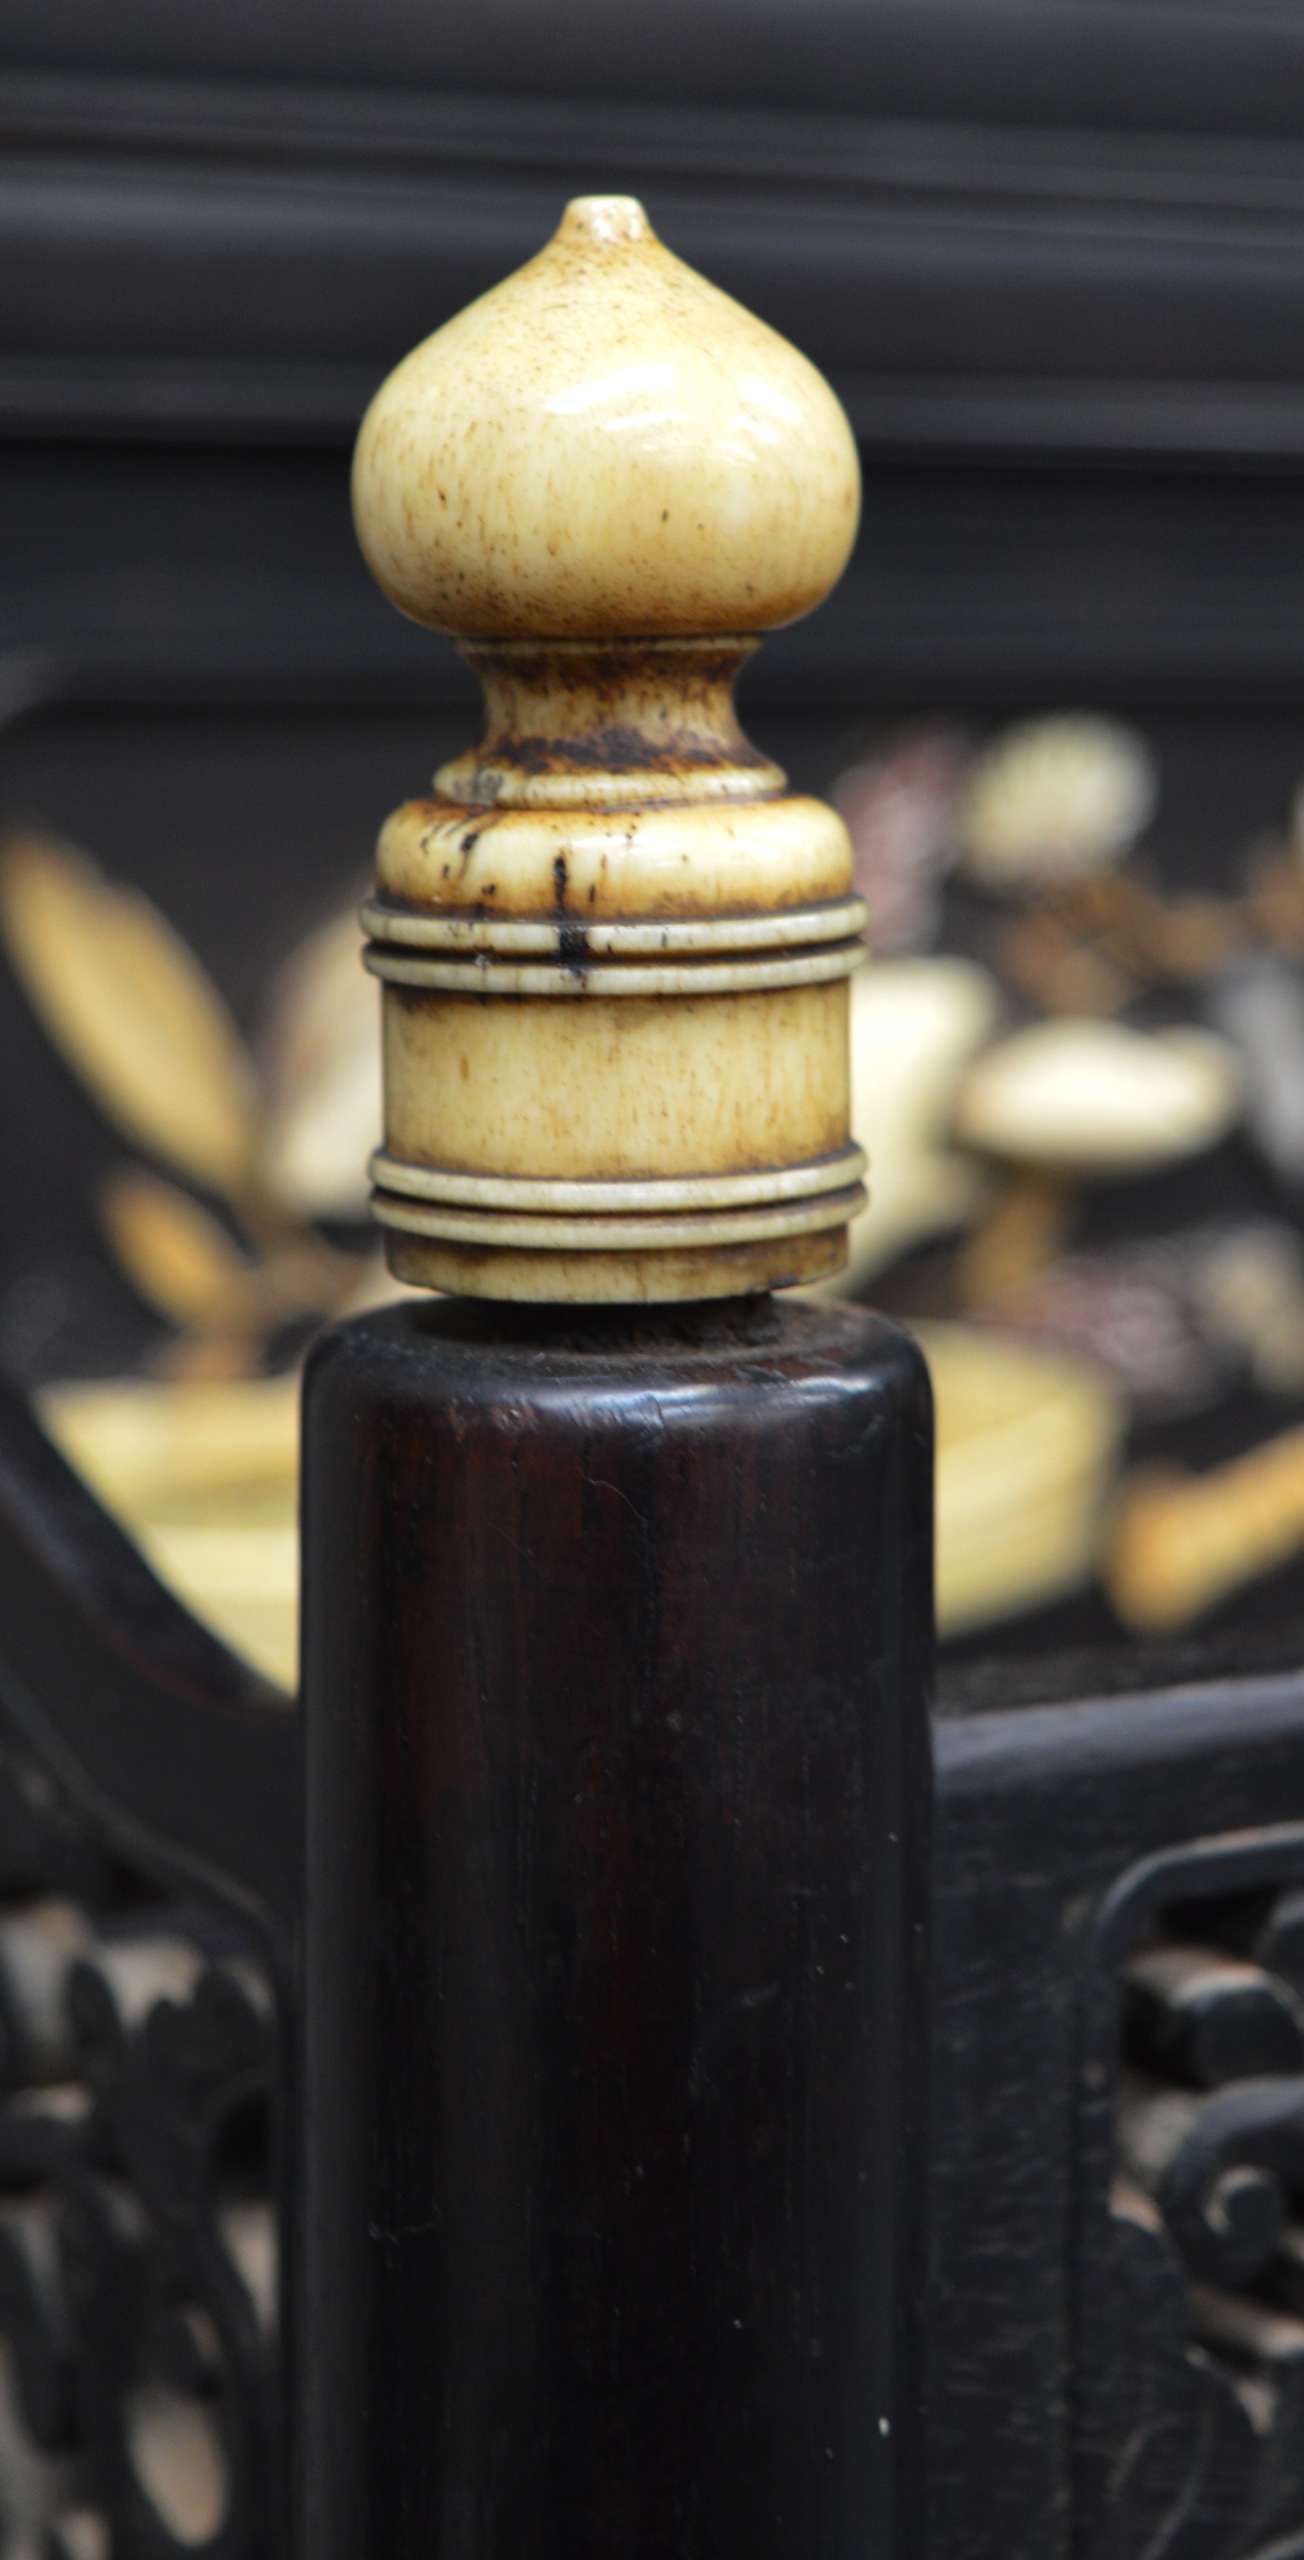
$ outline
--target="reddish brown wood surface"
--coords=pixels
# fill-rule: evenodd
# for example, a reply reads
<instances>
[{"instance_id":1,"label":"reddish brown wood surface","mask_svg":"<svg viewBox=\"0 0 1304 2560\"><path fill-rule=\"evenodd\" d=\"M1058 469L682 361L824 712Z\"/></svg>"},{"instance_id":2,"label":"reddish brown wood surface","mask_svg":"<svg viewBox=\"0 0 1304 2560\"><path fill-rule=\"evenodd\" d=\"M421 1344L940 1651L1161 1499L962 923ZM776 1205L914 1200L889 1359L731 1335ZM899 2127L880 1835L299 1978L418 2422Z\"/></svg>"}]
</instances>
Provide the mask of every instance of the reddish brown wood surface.
<instances>
[{"instance_id":1,"label":"reddish brown wood surface","mask_svg":"<svg viewBox=\"0 0 1304 2560\"><path fill-rule=\"evenodd\" d=\"M313 1358L305 1402L307 1901L302 2373L303 2546L319 2560L509 2560L840 2560L909 2550L913 2444L931 1467L927 1381L906 1338L867 1314L770 1303L634 1319L478 1309L451 1301L369 1317L328 1337Z\"/></svg>"}]
</instances>

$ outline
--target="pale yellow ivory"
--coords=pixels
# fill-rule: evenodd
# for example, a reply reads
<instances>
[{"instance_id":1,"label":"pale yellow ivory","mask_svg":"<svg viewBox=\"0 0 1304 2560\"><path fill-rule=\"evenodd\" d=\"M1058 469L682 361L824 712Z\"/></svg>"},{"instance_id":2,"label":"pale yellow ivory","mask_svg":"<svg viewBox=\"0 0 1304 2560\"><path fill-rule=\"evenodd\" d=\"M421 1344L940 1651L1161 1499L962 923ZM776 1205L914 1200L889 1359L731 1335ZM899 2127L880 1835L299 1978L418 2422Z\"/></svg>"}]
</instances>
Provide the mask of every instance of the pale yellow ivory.
<instances>
[{"instance_id":1,"label":"pale yellow ivory","mask_svg":"<svg viewBox=\"0 0 1304 2560\"><path fill-rule=\"evenodd\" d=\"M771 993L696 1000L594 999L577 1004L523 1000L500 1005L456 998L430 1004L388 993L385 1015L389 1145L401 1156L470 1171L609 1179L727 1172L824 1156L847 1142L847 983Z\"/></svg>"},{"instance_id":2,"label":"pale yellow ivory","mask_svg":"<svg viewBox=\"0 0 1304 2560\"><path fill-rule=\"evenodd\" d=\"M710 804L560 810L504 808L485 811L428 799L403 804L385 823L378 846L378 882L388 894L445 912L484 909L497 915L556 914L558 907L558 859L565 863L565 911L584 924L616 916L675 917L693 914L770 912L844 897L851 883L851 850L843 822L826 803L795 796L725 808Z\"/></svg>"},{"instance_id":3,"label":"pale yellow ivory","mask_svg":"<svg viewBox=\"0 0 1304 2560\"><path fill-rule=\"evenodd\" d=\"M809 609L842 571L855 535L860 491L854 439L835 397L803 357L667 252L631 199L579 200L540 256L413 352L377 394L359 436L354 483L359 539L381 585L404 612L453 633L485 691L485 733L388 821L380 841L368 965L384 985L386 1139L372 1166L390 1268L407 1280L513 1299L649 1300L721 1296L820 1278L843 1263L847 1222L865 1203L849 1122L848 979L863 955L846 827L822 802L786 793L784 774L745 735L733 706L734 679L762 631Z\"/></svg>"},{"instance_id":4,"label":"pale yellow ivory","mask_svg":"<svg viewBox=\"0 0 1304 2560\"><path fill-rule=\"evenodd\" d=\"M387 596L413 618L461 634L535 638L755 632L795 618L817 604L842 572L858 527L859 475L853 432L827 383L798 351L667 251L631 198L579 198L541 253L418 346L383 384L362 422L354 466L354 507L364 554Z\"/></svg>"}]
</instances>

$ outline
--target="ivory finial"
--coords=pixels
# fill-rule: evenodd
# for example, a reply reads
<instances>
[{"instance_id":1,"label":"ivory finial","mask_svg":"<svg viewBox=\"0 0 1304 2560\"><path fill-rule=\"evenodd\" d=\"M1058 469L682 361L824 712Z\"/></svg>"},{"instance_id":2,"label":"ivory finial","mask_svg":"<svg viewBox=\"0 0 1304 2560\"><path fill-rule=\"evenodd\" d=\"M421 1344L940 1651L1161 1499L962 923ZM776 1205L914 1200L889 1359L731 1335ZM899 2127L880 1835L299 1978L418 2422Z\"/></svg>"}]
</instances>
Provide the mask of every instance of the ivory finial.
<instances>
[{"instance_id":1,"label":"ivory finial","mask_svg":"<svg viewBox=\"0 0 1304 2560\"><path fill-rule=\"evenodd\" d=\"M377 393L360 430L354 470L354 508L362 547L383 590L409 616L455 634L517 638L760 632L809 611L841 575L855 537L860 496L856 448L845 414L821 376L794 348L664 248L633 198L595 197L575 200L542 252L413 350Z\"/></svg>"},{"instance_id":2,"label":"ivory finial","mask_svg":"<svg viewBox=\"0 0 1304 2560\"><path fill-rule=\"evenodd\" d=\"M485 737L435 776L435 795L396 811L381 836L369 964L385 983L386 1143L375 1163L376 1205L400 1277L492 1297L570 1300L716 1297L820 1276L840 1265L863 1166L848 1130L847 982L862 953L846 829L823 803L785 795L783 774L744 737L733 708L733 678L759 633L811 609L841 573L855 536L860 485L853 436L832 391L797 351L667 251L632 198L579 198L541 254L418 347L383 385L362 423L353 473L359 539L382 588L403 611L456 637L486 691Z\"/></svg>"}]
</instances>

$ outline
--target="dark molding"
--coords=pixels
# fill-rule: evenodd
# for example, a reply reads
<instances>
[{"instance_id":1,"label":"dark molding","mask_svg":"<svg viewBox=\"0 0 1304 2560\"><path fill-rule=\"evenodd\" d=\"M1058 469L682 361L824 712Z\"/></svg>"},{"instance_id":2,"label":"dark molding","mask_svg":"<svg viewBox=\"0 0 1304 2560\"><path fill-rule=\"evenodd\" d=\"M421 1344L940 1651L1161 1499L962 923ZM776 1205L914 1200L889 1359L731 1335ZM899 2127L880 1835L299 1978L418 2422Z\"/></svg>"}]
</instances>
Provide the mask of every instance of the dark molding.
<instances>
[{"instance_id":1,"label":"dark molding","mask_svg":"<svg viewBox=\"0 0 1304 2560\"><path fill-rule=\"evenodd\" d=\"M1203 0L1169 0L1143 7L1112 0L853 0L646 0L639 9L614 10L597 0L464 0L457 8L433 9L423 0L319 0L219 0L188 10L160 0L9 0L1 43L10 64L69 70L278 81L312 76L326 82L474 92L493 87L525 98L582 94L613 103L636 96L671 103L714 97L742 103L982 120L1275 135L1297 131L1304 30L1298 10L1278 0L1242 7Z\"/></svg>"},{"instance_id":2,"label":"dark molding","mask_svg":"<svg viewBox=\"0 0 1304 2560\"><path fill-rule=\"evenodd\" d=\"M1304 452L1304 146L1273 138L964 122L791 108L584 101L11 69L0 75L0 433L343 443L373 386L400 352L540 244L567 193L618 186L642 192L669 243L802 343L843 390L868 455L1091 456L1106 462L1298 463Z\"/></svg>"},{"instance_id":3,"label":"dark molding","mask_svg":"<svg viewBox=\"0 0 1304 2560\"><path fill-rule=\"evenodd\" d=\"M994 469L937 455L929 464L881 461L867 472L862 537L844 581L821 613L769 639L744 687L759 725L777 704L846 724L899 704L1004 705L1013 700L1296 705L1304 682L1304 509L1291 471L1101 469L1057 457L1055 468ZM473 726L476 693L452 646L388 611L364 572L351 531L345 450L246 444L10 441L0 452L0 716L12 718L58 703L374 704L462 707Z\"/></svg>"},{"instance_id":4,"label":"dark molding","mask_svg":"<svg viewBox=\"0 0 1304 2560\"><path fill-rule=\"evenodd\" d=\"M865 456L871 460L964 459L1112 464L1146 467L1191 463L1219 468L1299 467L1304 461L1304 383L1065 379L1008 376L898 379L867 374L841 378L836 384Z\"/></svg>"},{"instance_id":5,"label":"dark molding","mask_svg":"<svg viewBox=\"0 0 1304 2560\"><path fill-rule=\"evenodd\" d=\"M97 442L201 442L349 446L377 381L375 364L243 359L236 357L110 355L98 358L56 352L32 355L0 353L0 436L73 438Z\"/></svg>"}]
</instances>

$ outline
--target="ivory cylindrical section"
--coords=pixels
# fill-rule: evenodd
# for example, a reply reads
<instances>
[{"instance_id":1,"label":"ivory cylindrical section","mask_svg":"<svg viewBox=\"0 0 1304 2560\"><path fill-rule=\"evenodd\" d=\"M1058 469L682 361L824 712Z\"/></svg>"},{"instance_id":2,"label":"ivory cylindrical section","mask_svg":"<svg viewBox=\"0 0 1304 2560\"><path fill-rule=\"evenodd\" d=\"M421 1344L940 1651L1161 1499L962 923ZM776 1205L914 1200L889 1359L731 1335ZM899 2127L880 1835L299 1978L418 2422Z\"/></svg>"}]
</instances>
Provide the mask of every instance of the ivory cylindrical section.
<instances>
[{"instance_id":1,"label":"ivory cylindrical section","mask_svg":"<svg viewBox=\"0 0 1304 2560\"><path fill-rule=\"evenodd\" d=\"M760 954L795 959L815 946L845 944L862 936L868 921L868 902L855 897L803 908L744 915L605 919L582 927L582 949L574 922L563 910L545 916L503 917L445 909L417 909L391 900L369 899L360 911L361 925L387 957L373 950L364 961L379 976L401 977L390 965L395 955L474 956L478 962L501 965L541 959L560 960L571 974L582 958L587 979L594 963L658 963L707 959L732 965ZM817 973L830 977L851 972L832 964ZM812 973L799 968L791 983Z\"/></svg>"},{"instance_id":2,"label":"ivory cylindrical section","mask_svg":"<svg viewBox=\"0 0 1304 2560\"><path fill-rule=\"evenodd\" d=\"M714 1212L742 1207L779 1207L861 1182L867 1162L863 1151L853 1143L839 1153L785 1168L770 1166L739 1174L655 1178L626 1181L551 1179L453 1172L444 1167L420 1166L380 1148L370 1160L373 1182L395 1198L498 1213L577 1217Z\"/></svg>"},{"instance_id":3,"label":"ivory cylindrical section","mask_svg":"<svg viewBox=\"0 0 1304 2560\"><path fill-rule=\"evenodd\" d=\"M847 1230L841 1227L738 1245L651 1251L547 1253L484 1247L386 1232L386 1253L394 1275L406 1284L474 1297L489 1297L521 1304L655 1305L734 1297L818 1281L836 1275L847 1262Z\"/></svg>"},{"instance_id":4,"label":"ivory cylindrical section","mask_svg":"<svg viewBox=\"0 0 1304 2560\"><path fill-rule=\"evenodd\" d=\"M572 1207L559 1214L489 1206L468 1207L442 1201L420 1200L392 1191L378 1190L374 1206L380 1223L398 1232L503 1248L555 1252L692 1250L772 1240L844 1225L866 1204L862 1185L840 1184L832 1173L825 1190L803 1199L661 1213L656 1209L625 1215Z\"/></svg>"},{"instance_id":5,"label":"ivory cylindrical section","mask_svg":"<svg viewBox=\"0 0 1304 2560\"><path fill-rule=\"evenodd\" d=\"M384 824L377 850L377 883L384 894L424 910L494 917L561 916L578 929L606 919L767 914L848 896L853 863L847 831L837 812L813 798L787 796L767 801L610 809L484 809L431 798L404 803Z\"/></svg>"},{"instance_id":6,"label":"ivory cylindrical section","mask_svg":"<svg viewBox=\"0 0 1304 2560\"><path fill-rule=\"evenodd\" d=\"M763 993L694 998L489 999L389 986L383 994L387 1145L400 1157L457 1171L605 1180L729 1173L829 1156L846 1144L849 1120L848 981L842 980Z\"/></svg>"}]
</instances>

